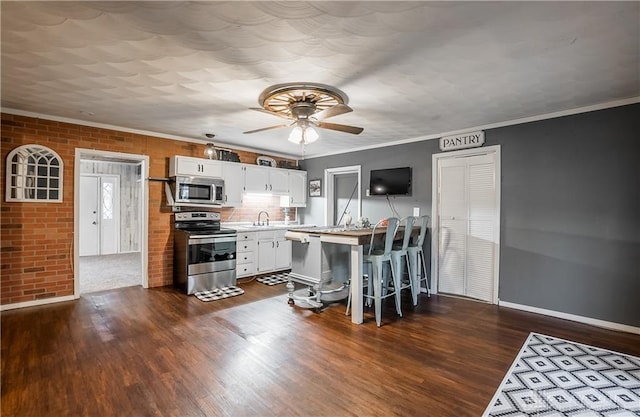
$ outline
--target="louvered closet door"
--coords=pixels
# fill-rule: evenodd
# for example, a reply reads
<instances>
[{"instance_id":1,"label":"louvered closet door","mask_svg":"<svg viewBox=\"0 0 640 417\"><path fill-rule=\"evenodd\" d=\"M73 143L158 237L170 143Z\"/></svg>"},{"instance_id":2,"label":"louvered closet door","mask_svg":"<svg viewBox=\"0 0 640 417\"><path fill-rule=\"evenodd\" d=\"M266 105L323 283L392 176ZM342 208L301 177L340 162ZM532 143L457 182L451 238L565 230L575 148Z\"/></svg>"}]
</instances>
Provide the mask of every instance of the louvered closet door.
<instances>
[{"instance_id":1,"label":"louvered closet door","mask_svg":"<svg viewBox=\"0 0 640 417\"><path fill-rule=\"evenodd\" d=\"M443 161L440 170L440 213L439 218L440 222L439 245L440 262L439 275L439 292L465 295L465 269L467 221L466 198L466 167L458 165L456 160Z\"/></svg>"},{"instance_id":2,"label":"louvered closet door","mask_svg":"<svg viewBox=\"0 0 640 417\"><path fill-rule=\"evenodd\" d=\"M497 237L497 205L495 163L495 154L484 155L440 160L439 169L439 228L439 292L466 296L486 301L493 301L495 276L495 256Z\"/></svg>"}]
</instances>

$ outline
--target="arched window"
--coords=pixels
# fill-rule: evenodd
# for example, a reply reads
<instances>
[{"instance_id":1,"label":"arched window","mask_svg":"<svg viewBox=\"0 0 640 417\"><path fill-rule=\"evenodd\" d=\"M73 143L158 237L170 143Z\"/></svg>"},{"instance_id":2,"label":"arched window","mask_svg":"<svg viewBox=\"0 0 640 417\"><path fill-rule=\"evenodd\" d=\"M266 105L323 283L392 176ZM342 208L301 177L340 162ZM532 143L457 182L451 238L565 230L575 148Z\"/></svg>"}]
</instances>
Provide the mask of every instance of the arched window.
<instances>
[{"instance_id":1,"label":"arched window","mask_svg":"<svg viewBox=\"0 0 640 417\"><path fill-rule=\"evenodd\" d=\"M63 162L57 153L50 149L40 145L30 144L17 147L8 154L6 162L6 202L41 202L45 201L56 202L62 202L63 168Z\"/></svg>"}]
</instances>

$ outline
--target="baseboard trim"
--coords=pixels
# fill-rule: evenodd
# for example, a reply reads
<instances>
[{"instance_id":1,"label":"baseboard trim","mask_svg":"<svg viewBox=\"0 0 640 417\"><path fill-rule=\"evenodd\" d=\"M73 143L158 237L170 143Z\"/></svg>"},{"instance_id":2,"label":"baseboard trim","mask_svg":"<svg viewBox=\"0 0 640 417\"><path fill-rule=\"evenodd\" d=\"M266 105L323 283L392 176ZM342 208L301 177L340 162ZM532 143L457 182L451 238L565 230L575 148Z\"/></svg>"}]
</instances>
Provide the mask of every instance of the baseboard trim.
<instances>
[{"instance_id":1,"label":"baseboard trim","mask_svg":"<svg viewBox=\"0 0 640 417\"><path fill-rule=\"evenodd\" d=\"M592 318L566 313L524 305L502 301L499 301L499 306L521 310L554 317L578 322L608 329L627 332L629 333L640 334L640 327L633 326Z\"/></svg>"},{"instance_id":2,"label":"baseboard trim","mask_svg":"<svg viewBox=\"0 0 640 417\"><path fill-rule=\"evenodd\" d=\"M4 311L9 310L21 308L36 306L61 302L68 301L72 301L77 298L73 295L67 296L43 299L17 303L3 305L0 305L0 311Z\"/></svg>"}]
</instances>

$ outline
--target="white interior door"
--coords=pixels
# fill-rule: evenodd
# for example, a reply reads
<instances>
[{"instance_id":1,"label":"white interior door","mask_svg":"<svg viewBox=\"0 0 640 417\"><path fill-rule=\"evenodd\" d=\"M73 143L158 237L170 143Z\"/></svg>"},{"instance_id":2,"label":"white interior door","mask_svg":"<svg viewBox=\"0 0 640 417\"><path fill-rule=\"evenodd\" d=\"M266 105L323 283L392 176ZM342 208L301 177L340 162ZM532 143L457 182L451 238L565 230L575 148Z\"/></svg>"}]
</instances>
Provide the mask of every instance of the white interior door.
<instances>
[{"instance_id":1,"label":"white interior door","mask_svg":"<svg viewBox=\"0 0 640 417\"><path fill-rule=\"evenodd\" d=\"M100 176L100 254L103 255L119 253L119 178L116 176Z\"/></svg>"},{"instance_id":2,"label":"white interior door","mask_svg":"<svg viewBox=\"0 0 640 417\"><path fill-rule=\"evenodd\" d=\"M435 231L434 236L437 236L437 256L435 256L439 292L466 296L490 302L497 303L497 292L499 241L499 166L497 152L489 152L478 155L447 156L441 155L434 166L437 170L437 195Z\"/></svg>"},{"instance_id":3,"label":"white interior door","mask_svg":"<svg viewBox=\"0 0 640 417\"><path fill-rule=\"evenodd\" d=\"M79 256L105 255L119 253L119 177L108 175L103 176L89 175L82 175L80 179L81 186L80 211L80 222L79 226L80 232Z\"/></svg>"},{"instance_id":4,"label":"white interior door","mask_svg":"<svg viewBox=\"0 0 640 417\"><path fill-rule=\"evenodd\" d=\"M467 190L465 178L466 174L466 167L457 165L458 160L442 161L440 168L440 212L438 217L439 221L440 249L440 263L439 292L465 295L465 264L467 240L467 219L466 196Z\"/></svg>"},{"instance_id":5,"label":"white interior door","mask_svg":"<svg viewBox=\"0 0 640 417\"><path fill-rule=\"evenodd\" d=\"M99 178L94 176L81 176L80 181L80 191L81 195L79 207L79 256L93 256L99 254L99 228L98 224L99 218L98 209L98 186Z\"/></svg>"}]
</instances>

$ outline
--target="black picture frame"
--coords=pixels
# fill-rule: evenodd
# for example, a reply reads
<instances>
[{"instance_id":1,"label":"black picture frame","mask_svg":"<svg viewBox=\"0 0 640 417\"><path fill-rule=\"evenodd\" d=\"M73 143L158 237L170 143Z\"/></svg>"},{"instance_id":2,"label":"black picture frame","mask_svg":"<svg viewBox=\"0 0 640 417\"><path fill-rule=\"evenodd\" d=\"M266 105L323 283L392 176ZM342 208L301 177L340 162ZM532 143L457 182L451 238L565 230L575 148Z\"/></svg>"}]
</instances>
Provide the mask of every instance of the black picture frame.
<instances>
[{"instance_id":1,"label":"black picture frame","mask_svg":"<svg viewBox=\"0 0 640 417\"><path fill-rule=\"evenodd\" d=\"M320 179L312 179L310 180L309 181L309 186L308 188L310 197L321 197L322 195L322 180Z\"/></svg>"}]
</instances>

